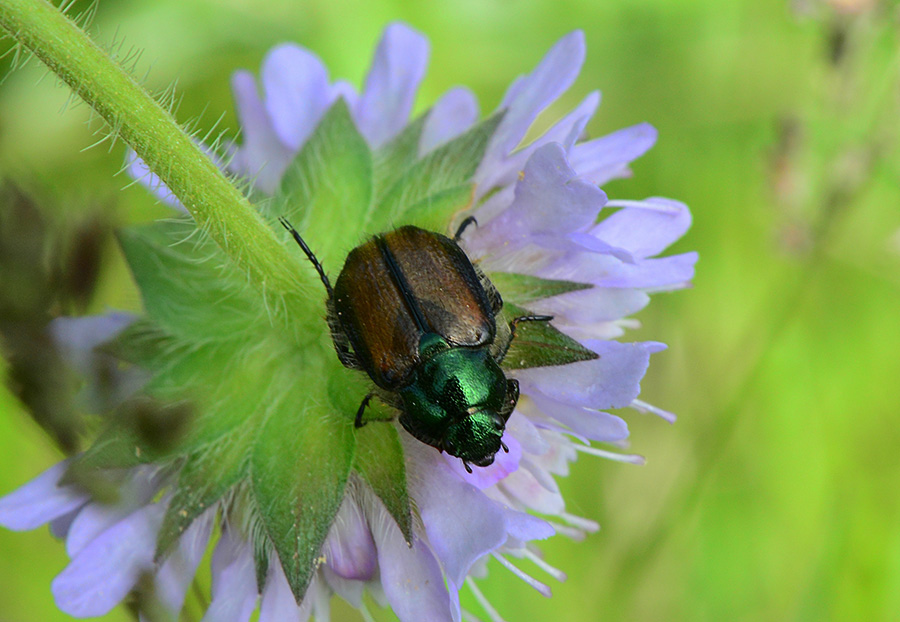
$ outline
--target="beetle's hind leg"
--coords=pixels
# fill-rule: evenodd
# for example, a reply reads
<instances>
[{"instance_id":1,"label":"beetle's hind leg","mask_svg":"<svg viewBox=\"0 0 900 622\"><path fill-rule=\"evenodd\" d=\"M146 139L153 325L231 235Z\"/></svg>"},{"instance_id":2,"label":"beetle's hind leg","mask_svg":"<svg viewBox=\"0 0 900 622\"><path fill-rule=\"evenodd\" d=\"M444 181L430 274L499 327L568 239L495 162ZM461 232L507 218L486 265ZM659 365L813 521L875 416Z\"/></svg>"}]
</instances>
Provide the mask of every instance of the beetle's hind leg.
<instances>
[{"instance_id":1,"label":"beetle's hind leg","mask_svg":"<svg viewBox=\"0 0 900 622\"><path fill-rule=\"evenodd\" d=\"M363 399L356 413L354 424L357 429L362 427L371 421L380 422L386 422L393 421L394 417L363 420L363 416L368 405L372 398L378 394L373 392L366 395Z\"/></svg>"}]
</instances>

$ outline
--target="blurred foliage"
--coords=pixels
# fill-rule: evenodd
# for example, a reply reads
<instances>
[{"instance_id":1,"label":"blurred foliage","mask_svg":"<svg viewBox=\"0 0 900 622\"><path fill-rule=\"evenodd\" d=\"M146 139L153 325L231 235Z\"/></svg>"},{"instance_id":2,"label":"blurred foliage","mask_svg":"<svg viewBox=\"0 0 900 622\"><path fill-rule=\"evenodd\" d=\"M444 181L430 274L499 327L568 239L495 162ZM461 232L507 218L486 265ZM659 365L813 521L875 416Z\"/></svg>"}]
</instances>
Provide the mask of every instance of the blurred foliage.
<instances>
[{"instance_id":1,"label":"blurred foliage","mask_svg":"<svg viewBox=\"0 0 900 622\"><path fill-rule=\"evenodd\" d=\"M557 38L576 27L585 30L589 53L579 82L541 121L548 123L594 88L604 88L605 102L587 130L594 136L645 120L660 129L659 145L635 164L635 177L605 188L615 199L663 195L685 200L693 209L695 226L673 251L700 250L701 258L693 290L658 297L638 316L644 325L629 338L667 341L671 350L654 357L641 398L681 415L672 428L653 417L624 413L632 428L632 448L649 458L645 468L582 458L562 484L571 512L599 520L604 530L581 543L558 537L544 545L547 560L570 575L546 601L495 563L481 588L507 620L885 620L900 617L900 426L900 357L900 149L900 13L895 2L872 0L639 0L438 0L416 4L392 1L102 0L90 32L133 62L148 88L160 92L177 80L179 120L196 120L200 129L236 128L228 77L237 68L257 69L268 48L282 41L296 41L319 53L334 75L360 82L383 24L401 18L425 33L432 41L432 61L417 104L423 109L451 85L469 84L490 112L513 77L530 69ZM34 61L13 72L7 55L0 72L8 75L0 87L0 233L4 314L16 285L28 284L31 322L46 322L53 314L139 308L139 300L108 229L164 216L167 210L121 175L124 147L104 140L101 125ZM57 460L69 441L49 441L28 412L64 413L67 405L34 404L17 381L26 330L11 329L6 314L2 331L6 387L0 387L0 493L14 489ZM22 534L0 531L0 620L16 622L65 620L52 604L49 582L66 564L65 550L43 530ZM57 387L66 381L50 360L32 376ZM359 615L335 600L334 620L360 620ZM48 240L44 250L26 244L35 230ZM107 615L106 620L132 619L125 606ZM24 255L11 255L10 241L25 244ZM78 239L90 246L79 260ZM463 604L480 613L469 593Z\"/></svg>"}]
</instances>

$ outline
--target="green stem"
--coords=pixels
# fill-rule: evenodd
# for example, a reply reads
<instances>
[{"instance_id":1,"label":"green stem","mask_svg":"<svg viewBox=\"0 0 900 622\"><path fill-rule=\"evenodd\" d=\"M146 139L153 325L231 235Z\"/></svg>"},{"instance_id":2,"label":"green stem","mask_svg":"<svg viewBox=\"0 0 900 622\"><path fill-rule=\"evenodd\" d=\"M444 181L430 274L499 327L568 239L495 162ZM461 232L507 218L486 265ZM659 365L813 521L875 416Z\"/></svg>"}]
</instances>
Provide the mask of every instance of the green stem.
<instances>
[{"instance_id":1,"label":"green stem","mask_svg":"<svg viewBox=\"0 0 900 622\"><path fill-rule=\"evenodd\" d=\"M267 298L269 309L292 308L291 299L300 296L300 288L307 284L303 276L305 270L298 257L290 253L247 200L188 136L167 111L83 32L76 24L45 0L0 0L0 25L18 42L30 50L64 81L124 139L192 214L199 227L207 231L222 249L247 273L250 280Z\"/></svg>"}]
</instances>

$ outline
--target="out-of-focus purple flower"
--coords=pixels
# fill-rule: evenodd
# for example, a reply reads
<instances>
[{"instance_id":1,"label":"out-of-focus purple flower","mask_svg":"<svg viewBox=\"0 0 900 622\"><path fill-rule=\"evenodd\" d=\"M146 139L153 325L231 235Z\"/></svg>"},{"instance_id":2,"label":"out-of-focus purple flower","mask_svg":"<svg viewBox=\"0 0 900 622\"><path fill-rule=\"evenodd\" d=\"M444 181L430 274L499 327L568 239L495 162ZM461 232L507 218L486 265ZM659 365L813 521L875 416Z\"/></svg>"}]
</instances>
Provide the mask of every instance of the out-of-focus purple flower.
<instances>
[{"instance_id":1,"label":"out-of-focus purple flower","mask_svg":"<svg viewBox=\"0 0 900 622\"><path fill-rule=\"evenodd\" d=\"M568 513L554 477L568 473L568 464L581 452L638 464L642 458L592 446L591 441L619 445L629 436L624 420L604 410L629 407L673 420L675 416L636 399L651 355L666 347L656 342L626 343L613 341L635 322L625 318L648 304L649 293L685 287L692 279L696 253L656 257L691 226L688 207L672 199L610 200L598 185L629 174L629 163L653 146L656 131L645 123L592 140L583 140L585 126L601 101L594 92L542 136L521 146L534 119L575 81L585 55L583 35L577 31L560 40L533 71L514 81L499 107L506 112L474 175L477 226L466 229L461 244L486 273L515 273L593 286L531 302L529 310L554 316L554 325L599 355L597 360L510 372L520 383L521 397L503 435L510 452L498 455L491 466L467 472L456 458L443 455L402 432L410 493L419 516L410 544L380 500L361 481L351 485L324 544L318 569L301 604L297 604L274 554L262 594L257 594L251 526L230 506L222 508L221 532L212 557L212 599L203 621L246 622L258 605L260 621L328 620L330 598L334 593L360 609L364 590L392 607L401 620L460 621L459 591L466 584L494 621L500 619L473 581L492 558L547 596L550 588L510 560L526 559L558 581L566 576L543 560L533 542L560 533L579 539L598 528L595 522ZM176 615L208 541L216 507L210 509L181 536L176 551L161 564L153 556L172 474L142 467L129 474L119 503L105 507L71 486L57 486L65 465L59 465L0 501L0 525L27 530L49 521L66 541L72 562L54 582L53 592L61 609L75 616L101 615L122 599L144 572L155 576L160 603ZM250 72L237 72L232 81L244 142L231 147L227 170L250 181L259 193L274 193L287 167L336 98L345 98L360 133L373 149L386 144L406 126L426 64L427 44L423 37L400 23L386 28L361 93L342 81L332 82L318 57L294 44L276 47L263 62L260 84ZM429 110L417 151L422 156L469 129L478 119L478 105L472 93L459 87L448 92ZM178 201L134 159L129 170L168 204Z\"/></svg>"}]
</instances>

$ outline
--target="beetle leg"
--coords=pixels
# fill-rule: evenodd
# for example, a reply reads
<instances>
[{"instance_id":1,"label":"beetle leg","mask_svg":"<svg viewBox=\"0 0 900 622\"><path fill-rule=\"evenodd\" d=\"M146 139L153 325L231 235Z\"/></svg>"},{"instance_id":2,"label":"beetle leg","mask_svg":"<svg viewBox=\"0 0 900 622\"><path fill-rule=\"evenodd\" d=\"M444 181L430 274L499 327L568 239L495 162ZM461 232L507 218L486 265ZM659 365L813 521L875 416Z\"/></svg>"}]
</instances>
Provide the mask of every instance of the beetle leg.
<instances>
[{"instance_id":1,"label":"beetle leg","mask_svg":"<svg viewBox=\"0 0 900 622\"><path fill-rule=\"evenodd\" d=\"M501 447L505 453L509 453L509 449L507 445L506 445L502 440L500 444L501 446Z\"/></svg>"},{"instance_id":2,"label":"beetle leg","mask_svg":"<svg viewBox=\"0 0 900 622\"><path fill-rule=\"evenodd\" d=\"M455 234L453 239L455 242L459 242L464 232L470 225L475 224L477 227L477 221L474 216L467 216L462 222L459 226Z\"/></svg>"},{"instance_id":3,"label":"beetle leg","mask_svg":"<svg viewBox=\"0 0 900 622\"><path fill-rule=\"evenodd\" d=\"M372 397L376 396L377 394L373 392L368 394L364 397L356 414L355 421L355 427L360 428L373 421L378 422L386 422L393 421L395 417L393 416L382 418L374 418L363 421L363 415Z\"/></svg>"},{"instance_id":4,"label":"beetle leg","mask_svg":"<svg viewBox=\"0 0 900 622\"><path fill-rule=\"evenodd\" d=\"M464 466L464 467L469 474L473 473L473 471L469 464L464 460L462 462Z\"/></svg>"},{"instance_id":5,"label":"beetle leg","mask_svg":"<svg viewBox=\"0 0 900 622\"><path fill-rule=\"evenodd\" d=\"M355 427L360 428L364 426L367 422L363 421L362 418L365 410L374 394L369 392L363 399L360 405L356 414L355 421Z\"/></svg>"},{"instance_id":6,"label":"beetle leg","mask_svg":"<svg viewBox=\"0 0 900 622\"><path fill-rule=\"evenodd\" d=\"M525 316L521 316L513 319L510 323L513 339L515 335L516 328L519 322L528 321L543 321L548 322L554 319L554 316L546 315L529 315Z\"/></svg>"}]
</instances>

